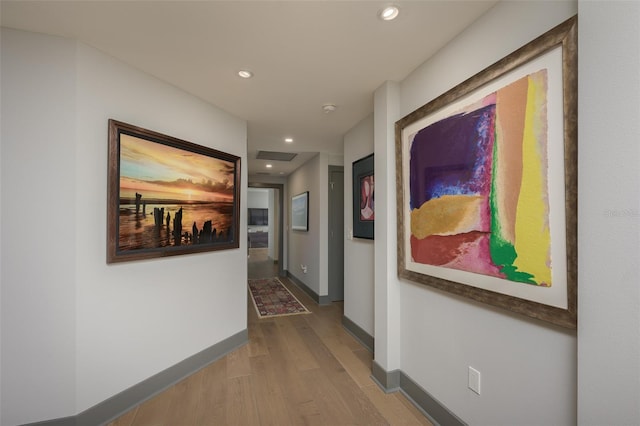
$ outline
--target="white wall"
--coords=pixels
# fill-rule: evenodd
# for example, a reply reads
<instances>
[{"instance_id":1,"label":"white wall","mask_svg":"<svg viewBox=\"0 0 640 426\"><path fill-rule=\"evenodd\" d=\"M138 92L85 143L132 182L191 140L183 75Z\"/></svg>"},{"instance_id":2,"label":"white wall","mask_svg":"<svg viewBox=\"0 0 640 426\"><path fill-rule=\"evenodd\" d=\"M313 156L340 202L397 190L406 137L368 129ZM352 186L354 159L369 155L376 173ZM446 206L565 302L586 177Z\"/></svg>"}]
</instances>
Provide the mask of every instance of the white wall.
<instances>
[{"instance_id":1,"label":"white wall","mask_svg":"<svg viewBox=\"0 0 640 426\"><path fill-rule=\"evenodd\" d=\"M9 425L75 414L76 340L76 288L75 265L77 218L75 184L77 159L75 153L75 114L76 106L75 43L64 40L2 29L1 43L2 134L1 193L2 197L1 284L2 302L0 335L2 343L2 397L0 411L0 424ZM106 141L106 126L105 122L102 141ZM104 234L105 226L101 221L100 231Z\"/></svg>"},{"instance_id":2,"label":"white wall","mask_svg":"<svg viewBox=\"0 0 640 426\"><path fill-rule=\"evenodd\" d=\"M261 188L248 188L247 199L247 208L269 208L269 190Z\"/></svg>"},{"instance_id":3,"label":"white wall","mask_svg":"<svg viewBox=\"0 0 640 426\"><path fill-rule=\"evenodd\" d=\"M580 1L579 6L579 206L579 221L578 374L578 423L582 425L640 425L640 261L640 231L639 227L640 209L640 146L638 139L640 132L640 4L636 1Z\"/></svg>"},{"instance_id":4,"label":"white wall","mask_svg":"<svg viewBox=\"0 0 640 426\"><path fill-rule=\"evenodd\" d=\"M465 422L476 425L537 425L541 424L568 425L576 423L576 357L577 353L575 333L496 309L388 275L387 282L379 283L376 269L376 360L379 349L384 350L380 364L389 371L394 369L394 343L399 339L400 369ZM404 116L575 14L577 9L575 2L503 2L498 4L399 84L399 116ZM390 186L394 181L395 165L388 165L385 176L378 160L379 155L393 153L394 138L387 125L395 101L393 85L384 85L376 94L375 114L376 181L386 179ZM478 396L467 388L467 372L470 365L482 373L482 395ZM388 188L394 195L386 199L385 206L390 216L396 214L395 190ZM385 346L379 348L378 323L383 327ZM376 220L376 268L378 263L379 232ZM378 302L379 295L386 296L386 301ZM387 235L387 246L395 239ZM395 300L394 290L398 292L399 301ZM378 196L376 208L383 201ZM386 138L386 142L379 144L377 140ZM401 321L393 322L398 315Z\"/></svg>"},{"instance_id":5,"label":"white wall","mask_svg":"<svg viewBox=\"0 0 640 426\"><path fill-rule=\"evenodd\" d=\"M324 294L321 285L321 259L320 240L322 232L320 228L322 203L320 175L323 154L318 154L291 174L288 179L289 196L285 201L285 208L289 223L291 223L291 197L309 190L309 228L308 232L301 231L288 228L289 252L288 271L318 295L328 295L328 288L325 281ZM301 265L307 266L307 274L302 273Z\"/></svg>"},{"instance_id":6,"label":"white wall","mask_svg":"<svg viewBox=\"0 0 640 426\"><path fill-rule=\"evenodd\" d=\"M397 235L396 200L394 123L400 118L400 91L398 82L389 82L384 83L374 94L374 166L376 177L376 219L374 225L375 241L374 245L375 271L374 285L375 313L374 357L377 364L388 372L400 369L401 346L400 341L401 333L399 287L397 281Z\"/></svg>"},{"instance_id":7,"label":"white wall","mask_svg":"<svg viewBox=\"0 0 640 426\"><path fill-rule=\"evenodd\" d=\"M344 169L344 205L345 211L344 218L346 239L344 244L344 315L356 324L370 335L374 336L374 241L357 238L349 238L348 236L353 234L353 206L352 163L372 153L374 149L374 117L370 115L359 123L344 136L344 161L346 165Z\"/></svg>"},{"instance_id":8,"label":"white wall","mask_svg":"<svg viewBox=\"0 0 640 426\"><path fill-rule=\"evenodd\" d=\"M7 425L74 415L218 342L246 329L246 227L240 226L240 249L106 265L107 119L113 118L237 155L246 161L246 123L177 89L129 67L89 47L68 40L3 29L2 46L2 162L2 246L2 321L3 379L2 424ZM38 238L13 225L19 221L10 206L20 205L20 221L38 225ZM246 199L247 172L243 172L241 201ZM246 209L241 207L240 224L246 223ZM52 249L45 249L41 241L56 242ZM46 226L51 221L59 225Z\"/></svg>"}]
</instances>

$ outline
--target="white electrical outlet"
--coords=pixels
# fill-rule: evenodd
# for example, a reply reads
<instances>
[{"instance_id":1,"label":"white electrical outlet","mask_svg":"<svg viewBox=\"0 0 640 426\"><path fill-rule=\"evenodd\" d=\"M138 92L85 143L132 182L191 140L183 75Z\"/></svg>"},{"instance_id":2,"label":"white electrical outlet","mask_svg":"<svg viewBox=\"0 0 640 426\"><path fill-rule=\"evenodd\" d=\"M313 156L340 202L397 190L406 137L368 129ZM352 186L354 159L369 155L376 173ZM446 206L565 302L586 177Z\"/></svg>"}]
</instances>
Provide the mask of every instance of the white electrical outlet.
<instances>
[{"instance_id":1,"label":"white electrical outlet","mask_svg":"<svg viewBox=\"0 0 640 426\"><path fill-rule=\"evenodd\" d=\"M468 369L468 387L474 392L480 395L481 391L481 373L477 370L469 366Z\"/></svg>"}]
</instances>

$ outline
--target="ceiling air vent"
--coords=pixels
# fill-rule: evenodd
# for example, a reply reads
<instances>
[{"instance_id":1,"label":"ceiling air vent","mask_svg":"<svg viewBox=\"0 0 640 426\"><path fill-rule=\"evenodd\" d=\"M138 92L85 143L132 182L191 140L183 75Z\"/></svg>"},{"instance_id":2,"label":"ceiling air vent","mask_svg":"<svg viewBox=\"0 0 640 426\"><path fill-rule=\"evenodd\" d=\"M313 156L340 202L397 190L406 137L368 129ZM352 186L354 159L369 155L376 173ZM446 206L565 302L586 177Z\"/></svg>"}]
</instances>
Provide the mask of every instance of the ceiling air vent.
<instances>
[{"instance_id":1,"label":"ceiling air vent","mask_svg":"<svg viewBox=\"0 0 640 426\"><path fill-rule=\"evenodd\" d=\"M292 160L298 155L295 153L278 152L268 151L258 151L256 158L257 159L277 161L285 161L287 162Z\"/></svg>"}]
</instances>

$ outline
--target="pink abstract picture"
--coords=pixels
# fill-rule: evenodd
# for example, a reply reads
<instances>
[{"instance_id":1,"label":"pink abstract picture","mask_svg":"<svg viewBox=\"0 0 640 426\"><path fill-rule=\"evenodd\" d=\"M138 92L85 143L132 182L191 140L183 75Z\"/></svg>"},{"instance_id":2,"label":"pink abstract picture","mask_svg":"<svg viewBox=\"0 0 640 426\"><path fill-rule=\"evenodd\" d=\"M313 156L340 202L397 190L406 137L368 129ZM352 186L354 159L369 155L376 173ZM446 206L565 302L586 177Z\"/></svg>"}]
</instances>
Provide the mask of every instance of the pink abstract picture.
<instances>
[{"instance_id":1,"label":"pink abstract picture","mask_svg":"<svg viewBox=\"0 0 640 426\"><path fill-rule=\"evenodd\" d=\"M547 69L542 69L498 89L463 109L423 128L409 137L410 253L414 262L471 272L543 287L552 286L549 215L547 133Z\"/></svg>"},{"instance_id":2,"label":"pink abstract picture","mask_svg":"<svg viewBox=\"0 0 640 426\"><path fill-rule=\"evenodd\" d=\"M372 173L371 175L365 176L360 179L360 220L365 221L374 221L375 217L374 202L374 176Z\"/></svg>"}]
</instances>

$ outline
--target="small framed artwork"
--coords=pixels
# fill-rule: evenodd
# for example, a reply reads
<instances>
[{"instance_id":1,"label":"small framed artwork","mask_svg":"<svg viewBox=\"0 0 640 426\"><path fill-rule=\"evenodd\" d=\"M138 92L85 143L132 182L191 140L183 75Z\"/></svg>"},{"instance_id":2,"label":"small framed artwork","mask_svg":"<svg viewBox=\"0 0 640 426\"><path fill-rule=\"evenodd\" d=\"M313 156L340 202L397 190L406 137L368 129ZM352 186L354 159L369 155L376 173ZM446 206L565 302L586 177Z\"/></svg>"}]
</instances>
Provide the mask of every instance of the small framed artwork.
<instances>
[{"instance_id":1,"label":"small framed artwork","mask_svg":"<svg viewBox=\"0 0 640 426\"><path fill-rule=\"evenodd\" d=\"M576 329L577 315L577 20L575 16L396 122L398 246L398 272L400 277L564 327Z\"/></svg>"},{"instance_id":2,"label":"small framed artwork","mask_svg":"<svg viewBox=\"0 0 640 426\"><path fill-rule=\"evenodd\" d=\"M372 154L353 162L352 167L353 191L353 236L359 238L370 239L374 239L375 202L374 193L374 154Z\"/></svg>"},{"instance_id":3,"label":"small framed artwork","mask_svg":"<svg viewBox=\"0 0 640 426\"><path fill-rule=\"evenodd\" d=\"M114 120L109 120L108 160L107 263L119 262L234 248L239 248L240 157Z\"/></svg>"},{"instance_id":4,"label":"small framed artwork","mask_svg":"<svg viewBox=\"0 0 640 426\"><path fill-rule=\"evenodd\" d=\"M307 191L292 197L291 204L291 211L292 229L302 231L308 231L309 207L309 192Z\"/></svg>"}]
</instances>

